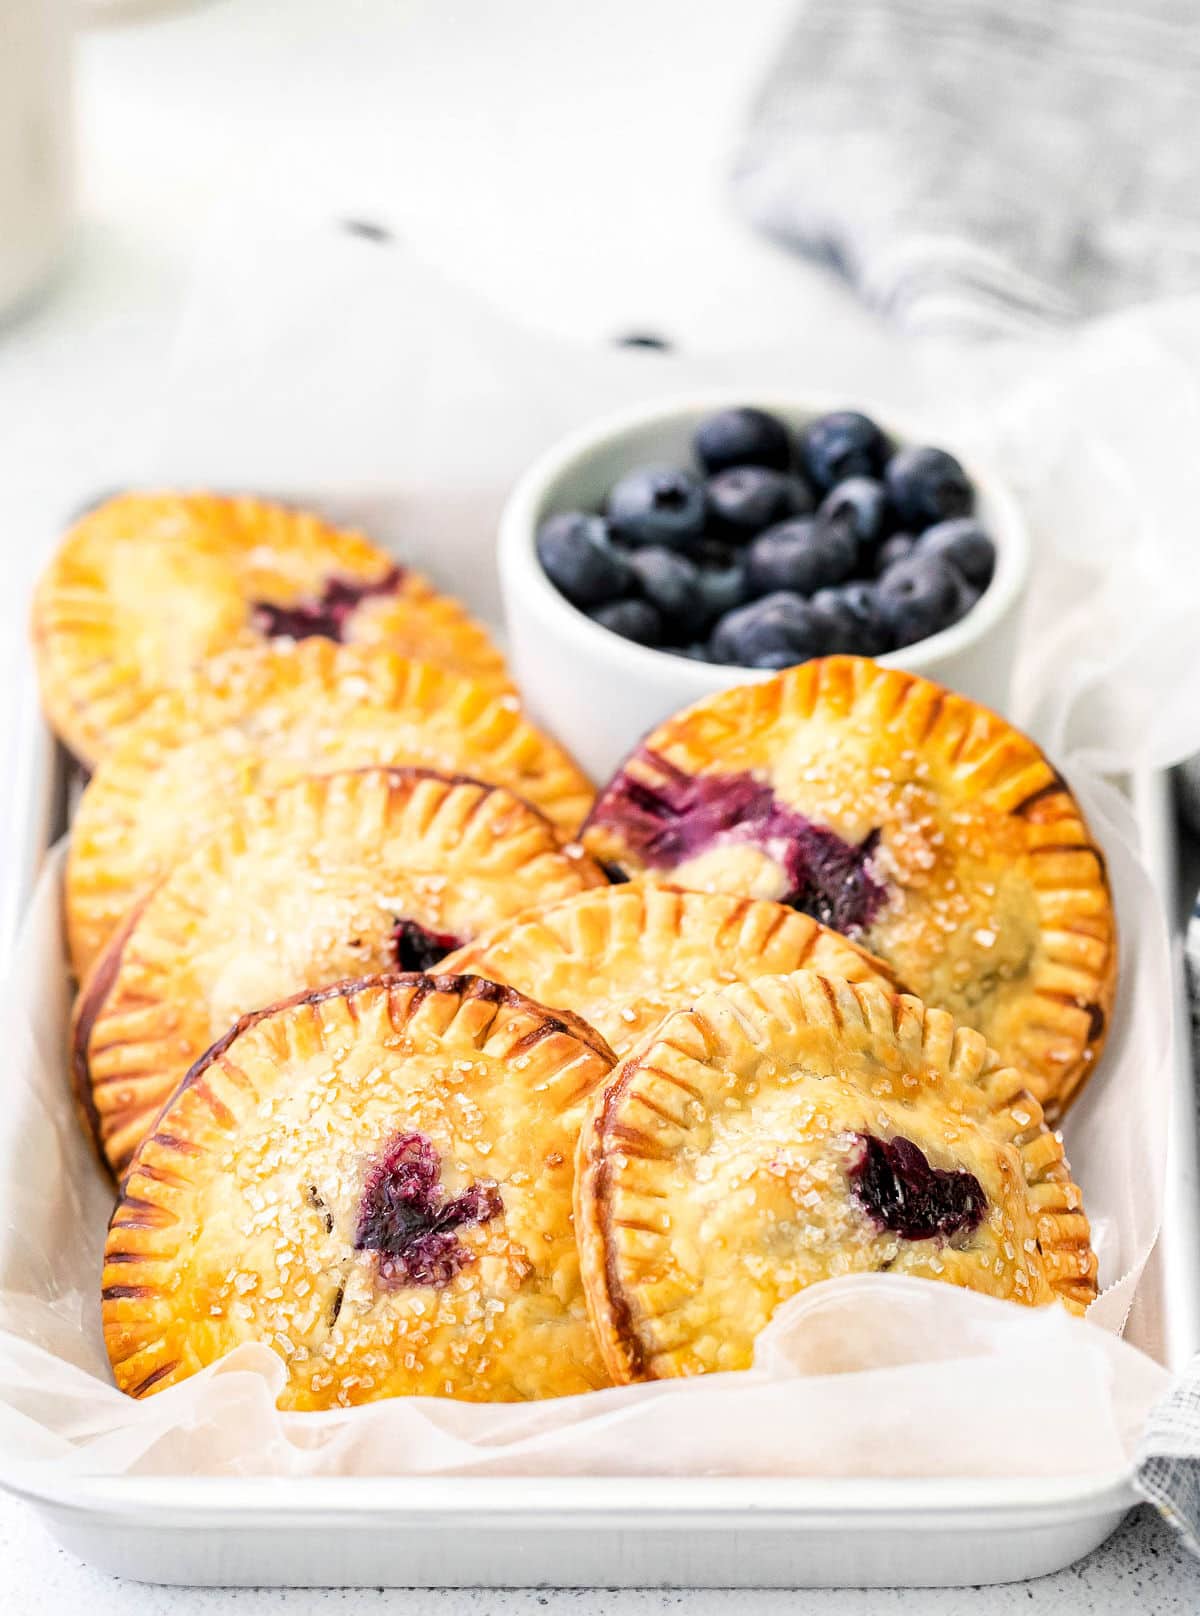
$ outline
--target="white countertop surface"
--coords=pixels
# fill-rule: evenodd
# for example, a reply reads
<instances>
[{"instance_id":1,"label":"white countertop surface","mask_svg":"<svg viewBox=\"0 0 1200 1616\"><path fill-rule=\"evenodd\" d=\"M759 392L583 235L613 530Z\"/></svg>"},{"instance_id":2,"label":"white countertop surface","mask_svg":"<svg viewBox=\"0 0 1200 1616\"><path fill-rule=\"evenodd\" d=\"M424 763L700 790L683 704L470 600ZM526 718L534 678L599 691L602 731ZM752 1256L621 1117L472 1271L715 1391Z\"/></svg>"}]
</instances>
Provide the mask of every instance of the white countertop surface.
<instances>
[{"instance_id":1,"label":"white countertop surface","mask_svg":"<svg viewBox=\"0 0 1200 1616\"><path fill-rule=\"evenodd\" d=\"M327 199L331 217L377 219L417 246L422 254L524 319L595 341L650 330L692 349L728 350L780 336L795 344L810 322L848 318L842 290L748 236L727 210L722 183L731 134L792 0L742 0L735 8L680 0L605 0L605 4L429 0L216 0L93 29L80 43L83 210L76 243L53 289L21 320L0 331L0 680L21 659L26 595L46 535L80 495L122 483L151 453L171 345L208 218L235 194ZM1200 1570L1151 1512L1141 1510L1083 1564L1040 1582L979 1591L678 1592L461 1592L148 1589L96 1574L59 1549L24 1505L0 1494L0 1608L46 1612L154 1611L180 1616L212 1610L479 1612L656 1612L893 1611L996 1614L1042 1605L1062 1613L1137 1610L1149 1616L1200 1609Z\"/></svg>"}]
</instances>

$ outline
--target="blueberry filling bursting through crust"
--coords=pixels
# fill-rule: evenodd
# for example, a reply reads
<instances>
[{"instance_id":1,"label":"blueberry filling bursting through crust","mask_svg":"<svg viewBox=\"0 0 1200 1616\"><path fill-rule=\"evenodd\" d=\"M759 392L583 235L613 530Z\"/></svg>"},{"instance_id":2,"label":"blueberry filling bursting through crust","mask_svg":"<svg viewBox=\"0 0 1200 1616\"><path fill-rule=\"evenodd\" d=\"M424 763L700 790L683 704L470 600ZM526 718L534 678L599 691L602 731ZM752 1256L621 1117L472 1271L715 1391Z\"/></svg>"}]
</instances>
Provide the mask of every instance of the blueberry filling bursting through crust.
<instances>
[{"instance_id":1,"label":"blueberry filling bursting through crust","mask_svg":"<svg viewBox=\"0 0 1200 1616\"><path fill-rule=\"evenodd\" d=\"M253 626L266 638L285 637L297 639L321 636L341 643L348 618L365 599L394 593L404 578L404 569L394 565L381 580L371 583L334 578L328 579L320 596L286 606L260 601L253 604Z\"/></svg>"},{"instance_id":2,"label":"blueberry filling bursting through crust","mask_svg":"<svg viewBox=\"0 0 1200 1616\"><path fill-rule=\"evenodd\" d=\"M398 1136L367 1173L354 1240L355 1249L379 1252L379 1280L388 1286L430 1285L444 1288L461 1269L475 1260L473 1254L456 1238L455 1229L484 1223L504 1211L497 1185L486 1181L477 1182L449 1201L443 1197L440 1160L431 1142L419 1133Z\"/></svg>"},{"instance_id":3,"label":"blueberry filling bursting through crust","mask_svg":"<svg viewBox=\"0 0 1200 1616\"><path fill-rule=\"evenodd\" d=\"M463 940L452 934L431 931L412 919L404 918L396 920L392 935L397 965L400 970L424 972L430 970L448 954L463 945Z\"/></svg>"},{"instance_id":4,"label":"blueberry filling bursting through crust","mask_svg":"<svg viewBox=\"0 0 1200 1616\"><path fill-rule=\"evenodd\" d=\"M691 776L645 747L637 755L661 777L653 786L623 770L600 798L590 823L613 827L650 868L671 869L719 843L754 846L782 865L789 886L781 901L848 935L867 929L886 898L886 889L868 868L880 836L874 830L857 846L777 800L770 785L747 772Z\"/></svg>"},{"instance_id":5,"label":"blueberry filling bursting through crust","mask_svg":"<svg viewBox=\"0 0 1200 1616\"><path fill-rule=\"evenodd\" d=\"M974 1231L987 1212L987 1195L976 1177L964 1169L942 1170L933 1168L917 1144L901 1136L886 1140L858 1133L856 1151L848 1169L854 1198L876 1224L907 1239L950 1238L960 1233Z\"/></svg>"}]
</instances>

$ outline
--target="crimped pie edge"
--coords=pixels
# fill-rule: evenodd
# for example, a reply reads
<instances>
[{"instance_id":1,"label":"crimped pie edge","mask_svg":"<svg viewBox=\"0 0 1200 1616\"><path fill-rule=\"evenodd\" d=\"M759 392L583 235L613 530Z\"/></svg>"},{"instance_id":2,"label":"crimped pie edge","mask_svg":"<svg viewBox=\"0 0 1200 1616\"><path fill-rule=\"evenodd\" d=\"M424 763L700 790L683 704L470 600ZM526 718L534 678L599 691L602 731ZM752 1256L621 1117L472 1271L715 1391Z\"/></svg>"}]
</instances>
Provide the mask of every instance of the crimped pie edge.
<instances>
[{"instance_id":1,"label":"crimped pie edge","mask_svg":"<svg viewBox=\"0 0 1200 1616\"><path fill-rule=\"evenodd\" d=\"M691 1009L676 1011L615 1067L608 1082L596 1093L580 1131L575 1184L575 1225L588 1304L607 1368L617 1385L657 1378L650 1355L636 1328L632 1297L622 1279L610 1236L617 1214L606 1136L623 1100L665 1049L681 1053L671 1039L691 1033L712 1062L725 1047L711 1017L724 1013L743 1024L778 1020L780 998L785 995L790 1009L804 1013L794 979L780 977L740 984L700 997ZM1081 1315L1097 1295L1096 1261L1080 1193L1072 1179L1059 1136L1045 1126L1041 1107L1025 1086L1024 1075L999 1060L974 1031L956 1026L946 1012L927 1007L910 995L889 994L874 985L841 982L802 971L794 978L811 978L836 1016L852 1001L864 1024L876 1032L887 1026L897 1046L919 1026L922 1052L934 1036L956 1061L974 1052L978 1085L1000 1127L999 1139L1017 1148L1025 1171L1026 1197L1041 1229L1053 1231L1051 1238L1040 1235L1047 1281L1069 1311ZM636 1137L636 1129L624 1128L621 1139L626 1148Z\"/></svg>"},{"instance_id":2,"label":"crimped pie edge","mask_svg":"<svg viewBox=\"0 0 1200 1616\"><path fill-rule=\"evenodd\" d=\"M1051 1121L1061 1118L1094 1070L1105 1043L1116 993L1118 962L1117 926L1104 856L1068 786L1035 742L990 708L921 676L882 666L866 658L840 655L808 661L763 681L726 689L674 714L650 732L613 775L615 781L627 770L653 777L639 755L646 749L694 777L711 770L720 753L720 736L774 724L785 714L804 723L823 708L835 718L870 700L878 706L880 723L898 727L920 701L920 730L906 737L911 744L926 745L940 728L952 745L955 772L1025 826L1027 848L1066 856L1083 855L1092 877L1081 881L1076 857L1071 885L1039 887L1039 930L1046 976L1068 972L1087 981L1087 989L1074 994L1030 982L1028 1028L1069 1040L1078 1049L1074 1060L1050 1073L1026 1056L1022 1062ZM600 821L607 784L579 834L584 845L601 863L622 865L621 839ZM1098 965L1088 960L1091 952L1103 957Z\"/></svg>"},{"instance_id":3,"label":"crimped pie edge","mask_svg":"<svg viewBox=\"0 0 1200 1616\"><path fill-rule=\"evenodd\" d=\"M570 1013L552 1014L515 990L477 978L417 973L383 973L301 993L243 1017L193 1064L171 1101L135 1155L110 1220L101 1283L102 1327L116 1385L135 1398L169 1387L201 1367L199 1363L179 1374L186 1351L186 1328L163 1330L148 1316L144 1302L163 1293L155 1275L156 1266L171 1261L175 1251L162 1249L165 1234L180 1221L169 1197L187 1194L188 1178L180 1170L180 1158L204 1154L237 1118L237 1106L250 1107L262 1097L238 1067L238 1081L224 1068L224 1056L264 1021L341 999L353 1021L359 1021L356 1001L361 994L386 993L388 1020L406 1026L430 994L458 999L452 1021L470 1004L494 1010L478 1034L476 1046L482 1048L506 1012L530 1014L540 1027L528 1041L534 1050L557 1033L569 1037L600 1064L589 1082L598 1088L616 1058L596 1032ZM163 1131L183 1117L183 1107L198 1108L193 1137L185 1130ZM536 1063L527 1061L526 1074L536 1076ZM115 1355L117 1341L129 1348ZM412 989L398 1009L396 999Z\"/></svg>"},{"instance_id":4,"label":"crimped pie edge","mask_svg":"<svg viewBox=\"0 0 1200 1616\"><path fill-rule=\"evenodd\" d=\"M74 818L65 875L68 946L73 968L81 979L105 941L148 884L137 882L131 845L139 826L143 784L158 762L182 746L197 745L284 690L299 704L329 698L332 711L354 699L383 718L392 711L407 724L415 711L454 718L453 730L466 736L458 761L467 762L470 744L479 745L478 768L447 767L444 772L484 776L493 760L497 777L485 783L505 785L550 817L565 840L575 833L593 797L592 787L568 753L552 737L532 724L513 697L484 684L402 656L383 647L343 646L319 638L228 652L190 685L164 693L130 725L87 785ZM119 870L114 884L113 836L124 848L127 879ZM247 685L236 705L222 699L224 684ZM401 759L382 756L375 761L403 766ZM334 772L317 766L296 773Z\"/></svg>"},{"instance_id":5,"label":"crimped pie edge","mask_svg":"<svg viewBox=\"0 0 1200 1616\"><path fill-rule=\"evenodd\" d=\"M133 654L121 651L121 622L103 582L67 581L77 550L93 540L93 529L130 508L145 506L147 522L153 522L164 507L175 507L185 520L224 538L230 553L261 543L271 524L304 531L310 549L315 539L327 544L331 569L353 570L355 576L395 566L394 558L356 529L337 526L311 512L247 495L220 495L202 491L140 490L115 495L88 510L68 528L35 587L30 626L43 703L52 727L83 765L94 768L119 732L170 686L149 680ZM400 591L413 616L425 612L437 634L458 635L469 649L472 676L512 689L502 655L485 630L454 597L438 593L421 573L405 567ZM81 700L82 688L101 684L91 701ZM252 631L248 627L225 648L246 643ZM57 619L81 614L83 620L63 627Z\"/></svg>"},{"instance_id":6,"label":"crimped pie edge","mask_svg":"<svg viewBox=\"0 0 1200 1616\"><path fill-rule=\"evenodd\" d=\"M273 792L252 794L237 814L176 864L132 911L95 961L76 1000L71 1027L71 1066L76 1095L91 1136L112 1174L121 1177L144 1130L170 1098L184 1072L163 1083L152 1106L134 1102L116 1109L97 1104L97 1088L135 1084L141 1101L156 1072L178 1068L178 996L171 993L171 958L187 956L182 940L163 933L162 927L180 901L180 882L201 892L217 854L232 862L246 851L237 845L246 833L259 836L295 807L310 807L320 825L315 834L329 834L325 820L355 818L344 798L358 794L368 801L382 790L382 809L391 834L403 833L411 816L416 835L430 828L416 823L414 797L419 787L430 786L437 798L435 813L453 815L456 799L465 793L476 799L470 817L518 811L523 831L543 828L546 843L538 857L556 861L562 876L577 875L582 889L604 886L606 877L585 853L573 858L562 846L548 817L506 788L417 767L380 765L299 778ZM156 921L155 947L136 963L135 982L125 984L127 952ZM98 1039L107 1071L98 1079L94 1069L93 1044ZM146 1023L156 1001L161 1014L158 1030ZM119 1069L124 1050L133 1053L129 1071Z\"/></svg>"},{"instance_id":7,"label":"crimped pie edge","mask_svg":"<svg viewBox=\"0 0 1200 1616\"><path fill-rule=\"evenodd\" d=\"M766 974L772 967L762 965L767 946L777 953L791 945L795 960L786 969L818 969L829 975L853 973L855 979L878 979L898 991L895 972L865 948L802 913L770 900L690 890L670 882L641 877L628 882L596 887L508 919L447 956L444 967L506 982L541 1002L553 1004L554 988L534 983L533 972L521 982L513 965L523 949L526 963L579 961L602 973L613 952L635 936L637 949L650 960L669 958L672 938L710 918L716 939L732 939L722 963L731 969L741 962L735 956L742 946L742 932L761 920L767 931L756 959L761 967L737 979ZM593 926L603 927L603 951L597 952ZM632 1042L640 1042L648 1028L634 1035ZM620 1054L629 1046L614 1044Z\"/></svg>"}]
</instances>

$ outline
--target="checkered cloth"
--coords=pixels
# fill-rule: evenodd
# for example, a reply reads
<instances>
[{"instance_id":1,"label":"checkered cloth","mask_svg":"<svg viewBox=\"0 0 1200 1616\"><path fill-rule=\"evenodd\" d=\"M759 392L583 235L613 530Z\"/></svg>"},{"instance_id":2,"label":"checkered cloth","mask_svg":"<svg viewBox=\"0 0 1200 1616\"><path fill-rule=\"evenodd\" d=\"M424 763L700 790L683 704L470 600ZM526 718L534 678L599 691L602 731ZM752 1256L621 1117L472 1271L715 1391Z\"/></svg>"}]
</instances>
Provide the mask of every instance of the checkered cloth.
<instances>
[{"instance_id":1,"label":"checkered cloth","mask_svg":"<svg viewBox=\"0 0 1200 1616\"><path fill-rule=\"evenodd\" d=\"M748 217L772 237L840 270L870 304L910 329L969 335L1036 332L1139 301L1200 288L1200 148L1193 136L1200 95L1200 7L1193 0L812 0L806 0L754 112L735 169L735 194Z\"/></svg>"},{"instance_id":2,"label":"checkered cloth","mask_svg":"<svg viewBox=\"0 0 1200 1616\"><path fill-rule=\"evenodd\" d=\"M1196 1356L1188 1372L1153 1411L1142 1438L1136 1481L1139 1491L1176 1527L1192 1552L1200 1556L1200 1355Z\"/></svg>"}]
</instances>

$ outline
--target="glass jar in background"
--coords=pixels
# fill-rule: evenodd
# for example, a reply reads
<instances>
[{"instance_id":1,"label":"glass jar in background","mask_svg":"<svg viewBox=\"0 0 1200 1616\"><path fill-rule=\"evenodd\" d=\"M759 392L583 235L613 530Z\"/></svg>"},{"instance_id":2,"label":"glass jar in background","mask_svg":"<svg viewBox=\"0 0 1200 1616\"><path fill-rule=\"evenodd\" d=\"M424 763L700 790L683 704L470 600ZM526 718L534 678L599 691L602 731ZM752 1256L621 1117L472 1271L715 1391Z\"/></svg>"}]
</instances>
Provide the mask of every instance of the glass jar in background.
<instances>
[{"instance_id":1,"label":"glass jar in background","mask_svg":"<svg viewBox=\"0 0 1200 1616\"><path fill-rule=\"evenodd\" d=\"M65 248L74 212L75 168L71 46L73 0L0 0L0 319L14 311L47 280Z\"/></svg>"}]
</instances>

